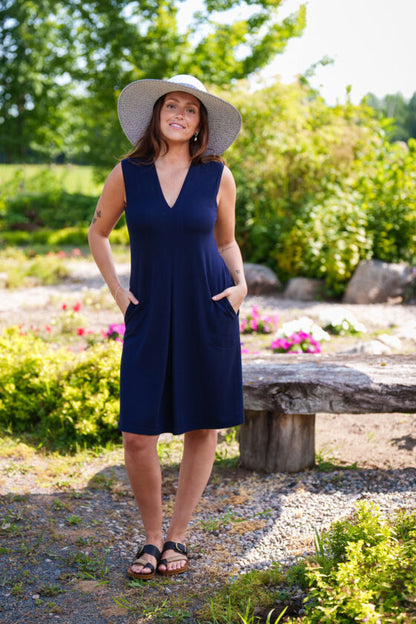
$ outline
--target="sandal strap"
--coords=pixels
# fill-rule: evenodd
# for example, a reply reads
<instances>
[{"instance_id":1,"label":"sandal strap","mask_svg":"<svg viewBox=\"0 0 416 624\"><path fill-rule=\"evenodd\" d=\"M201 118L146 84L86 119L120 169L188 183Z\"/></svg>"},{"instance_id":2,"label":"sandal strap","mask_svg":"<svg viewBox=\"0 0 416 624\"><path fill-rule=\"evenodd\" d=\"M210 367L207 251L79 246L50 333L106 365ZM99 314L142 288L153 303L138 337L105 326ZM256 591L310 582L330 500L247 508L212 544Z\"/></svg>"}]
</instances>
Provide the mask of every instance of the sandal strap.
<instances>
[{"instance_id":1,"label":"sandal strap","mask_svg":"<svg viewBox=\"0 0 416 624\"><path fill-rule=\"evenodd\" d=\"M155 546L151 544L147 544L139 548L139 549L136 555L136 558L140 558L140 556L144 554L148 554L154 557L158 561L160 560L161 554L160 550Z\"/></svg>"},{"instance_id":2,"label":"sandal strap","mask_svg":"<svg viewBox=\"0 0 416 624\"><path fill-rule=\"evenodd\" d=\"M179 555L173 556L168 559L167 558L163 558L159 561L159 565L161 564L166 566L167 568L168 564L170 564L174 562L178 562L187 561L187 559L186 555L180 554Z\"/></svg>"},{"instance_id":3,"label":"sandal strap","mask_svg":"<svg viewBox=\"0 0 416 624\"><path fill-rule=\"evenodd\" d=\"M137 558L139 559L135 559L132 565L133 566L141 565L144 569L148 568L150 571L150 573L153 573L155 569L155 566L147 561L143 558Z\"/></svg>"},{"instance_id":4,"label":"sandal strap","mask_svg":"<svg viewBox=\"0 0 416 624\"><path fill-rule=\"evenodd\" d=\"M138 549L135 560L131 566L137 565L141 565L144 569L148 568L152 574L155 570L155 566L151 563L145 560L142 556L144 554L148 554L156 558L157 565L160 559L161 555L160 550L155 546L151 544L146 544Z\"/></svg>"},{"instance_id":5,"label":"sandal strap","mask_svg":"<svg viewBox=\"0 0 416 624\"><path fill-rule=\"evenodd\" d=\"M164 543L163 549L163 553L168 550L173 550L176 552L186 556L188 555L188 551L187 547L183 544L176 542L170 541L168 541ZM172 559L169 560L172 561Z\"/></svg>"}]
</instances>

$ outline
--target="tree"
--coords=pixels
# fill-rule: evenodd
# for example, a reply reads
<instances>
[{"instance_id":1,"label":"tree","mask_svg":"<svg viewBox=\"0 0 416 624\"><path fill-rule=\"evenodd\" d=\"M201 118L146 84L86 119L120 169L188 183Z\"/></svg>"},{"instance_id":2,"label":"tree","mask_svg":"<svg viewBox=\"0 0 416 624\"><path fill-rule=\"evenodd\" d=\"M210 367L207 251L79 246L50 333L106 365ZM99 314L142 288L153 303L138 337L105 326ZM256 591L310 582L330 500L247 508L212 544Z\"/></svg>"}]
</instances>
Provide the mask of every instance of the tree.
<instances>
[{"instance_id":1,"label":"tree","mask_svg":"<svg viewBox=\"0 0 416 624\"><path fill-rule=\"evenodd\" d=\"M0 90L1 104L0 128L3 136L8 138L3 141L3 157L8 160L28 158L28 148L39 154L57 153L65 146L66 153L95 164L110 163L113 156L123 149L122 136L116 117L116 101L122 87L132 80L148 77L161 78L180 73L193 73L208 83L222 85L251 74L266 65L277 53L282 52L291 37L300 36L305 25L305 8L302 4L297 13L279 22L276 15L283 0L205 0L202 11L196 13L186 31L179 30L177 22L178 0L69 0L65 2L49 0L6 0L1 3L0 24L2 34L0 80L4 87ZM240 8L242 17L225 25L217 17L236 7Z\"/></svg>"},{"instance_id":2,"label":"tree","mask_svg":"<svg viewBox=\"0 0 416 624\"><path fill-rule=\"evenodd\" d=\"M58 80L68 69L68 55L64 46L69 30L52 11L52 3L48 0L39 0L35 2L28 0L7 0L0 3L0 134L1 138L0 157L5 161L20 160L28 157L31 151L38 152L63 149L59 139L59 127L62 121L62 112L60 104L67 94L67 87Z\"/></svg>"},{"instance_id":3,"label":"tree","mask_svg":"<svg viewBox=\"0 0 416 624\"><path fill-rule=\"evenodd\" d=\"M408 103L406 119L405 126L407 130L408 136L416 139L416 91Z\"/></svg>"},{"instance_id":4,"label":"tree","mask_svg":"<svg viewBox=\"0 0 416 624\"><path fill-rule=\"evenodd\" d=\"M408 102L401 93L389 94L380 99L371 93L366 96L367 103L382 117L392 120L389 136L391 141L406 141L410 138L416 138L416 92Z\"/></svg>"}]
</instances>

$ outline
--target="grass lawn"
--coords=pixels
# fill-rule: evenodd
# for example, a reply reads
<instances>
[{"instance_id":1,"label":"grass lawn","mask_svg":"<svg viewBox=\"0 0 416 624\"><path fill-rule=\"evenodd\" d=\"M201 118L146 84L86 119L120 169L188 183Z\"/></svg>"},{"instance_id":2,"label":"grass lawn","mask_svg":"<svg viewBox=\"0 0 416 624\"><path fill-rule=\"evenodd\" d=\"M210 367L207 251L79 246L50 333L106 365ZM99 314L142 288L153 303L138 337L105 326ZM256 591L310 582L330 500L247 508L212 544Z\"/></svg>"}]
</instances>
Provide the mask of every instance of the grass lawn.
<instances>
[{"instance_id":1,"label":"grass lawn","mask_svg":"<svg viewBox=\"0 0 416 624\"><path fill-rule=\"evenodd\" d=\"M16 176L18 176L19 184L30 187L37 177L44 172L49 172L59 183L65 191L72 193L79 193L87 195L96 196L100 194L103 184L96 181L94 167L69 164L64 165L30 164L26 164L22 165L18 164L0 164L0 189L3 190L16 182Z\"/></svg>"}]
</instances>

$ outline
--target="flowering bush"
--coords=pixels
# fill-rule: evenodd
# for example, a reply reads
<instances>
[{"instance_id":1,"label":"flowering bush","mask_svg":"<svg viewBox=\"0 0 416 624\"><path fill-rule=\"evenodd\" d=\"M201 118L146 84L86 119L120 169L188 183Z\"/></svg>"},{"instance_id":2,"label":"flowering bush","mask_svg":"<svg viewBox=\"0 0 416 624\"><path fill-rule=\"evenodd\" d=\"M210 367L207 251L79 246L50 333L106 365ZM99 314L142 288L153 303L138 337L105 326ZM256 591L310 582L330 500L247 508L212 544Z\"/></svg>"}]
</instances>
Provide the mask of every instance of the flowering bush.
<instances>
[{"instance_id":1,"label":"flowering bush","mask_svg":"<svg viewBox=\"0 0 416 624\"><path fill-rule=\"evenodd\" d=\"M302 317L299 319L284 323L281 328L279 328L275 335L276 338L287 338L296 333L303 332L307 333L317 341L320 342L330 340L330 335L325 331L310 318L308 317Z\"/></svg>"},{"instance_id":2,"label":"flowering bush","mask_svg":"<svg viewBox=\"0 0 416 624\"><path fill-rule=\"evenodd\" d=\"M123 324L110 324L108 331L106 335L108 339L113 340L120 342L122 342L124 337L125 331L125 325Z\"/></svg>"},{"instance_id":3,"label":"flowering bush","mask_svg":"<svg viewBox=\"0 0 416 624\"><path fill-rule=\"evenodd\" d=\"M75 354L66 348L57 348L31 333L25 334L20 327L10 327L0 332L0 359L2 363L0 370L0 430L18 434L25 432L34 436L37 440L50 443L52 447L73 450L80 447L104 445L108 442L119 439L117 424L119 409L119 379L120 345L113 342L109 344L99 344Z\"/></svg>"},{"instance_id":4,"label":"flowering bush","mask_svg":"<svg viewBox=\"0 0 416 624\"><path fill-rule=\"evenodd\" d=\"M250 351L247 347L244 346L244 342L240 342L241 352L242 355L249 354L256 355L260 355L260 351L256 350L254 350Z\"/></svg>"},{"instance_id":5,"label":"flowering bush","mask_svg":"<svg viewBox=\"0 0 416 624\"><path fill-rule=\"evenodd\" d=\"M330 340L330 335L308 317L303 317L300 319L284 323L280 329L276 332L275 337L270 347L274 353L285 353L289 352L294 353L321 353L321 342Z\"/></svg>"},{"instance_id":6,"label":"flowering bush","mask_svg":"<svg viewBox=\"0 0 416 624\"><path fill-rule=\"evenodd\" d=\"M84 329L87 320L80 312L82 305L78 300L71 306L64 302L61 307L61 312L59 316L55 317L51 320L51 325L54 326L58 333L63 334L71 334L76 332L79 335L83 335L77 330Z\"/></svg>"},{"instance_id":7,"label":"flowering bush","mask_svg":"<svg viewBox=\"0 0 416 624\"><path fill-rule=\"evenodd\" d=\"M278 322L278 315L264 315L259 313L259 306L254 305L251 311L246 318L242 319L240 323L240 329L241 333L270 333L276 330Z\"/></svg>"},{"instance_id":8,"label":"flowering bush","mask_svg":"<svg viewBox=\"0 0 416 624\"><path fill-rule=\"evenodd\" d=\"M321 320L324 330L332 334L341 336L357 334L366 331L366 326L358 321L353 314L342 309L334 309L321 316Z\"/></svg>"},{"instance_id":9,"label":"flowering bush","mask_svg":"<svg viewBox=\"0 0 416 624\"><path fill-rule=\"evenodd\" d=\"M321 353L321 344L306 332L301 331L297 333L296 332L286 338L276 338L272 343L270 347L274 353L300 353L304 352L309 353Z\"/></svg>"},{"instance_id":10,"label":"flowering bush","mask_svg":"<svg viewBox=\"0 0 416 624\"><path fill-rule=\"evenodd\" d=\"M69 276L69 269L62 256L56 253L52 253L45 255L39 255L30 250L26 254L23 250L12 247L9 247L1 251L0 258L0 272L5 274L4 281L4 286L9 289L57 284L63 279Z\"/></svg>"}]
</instances>

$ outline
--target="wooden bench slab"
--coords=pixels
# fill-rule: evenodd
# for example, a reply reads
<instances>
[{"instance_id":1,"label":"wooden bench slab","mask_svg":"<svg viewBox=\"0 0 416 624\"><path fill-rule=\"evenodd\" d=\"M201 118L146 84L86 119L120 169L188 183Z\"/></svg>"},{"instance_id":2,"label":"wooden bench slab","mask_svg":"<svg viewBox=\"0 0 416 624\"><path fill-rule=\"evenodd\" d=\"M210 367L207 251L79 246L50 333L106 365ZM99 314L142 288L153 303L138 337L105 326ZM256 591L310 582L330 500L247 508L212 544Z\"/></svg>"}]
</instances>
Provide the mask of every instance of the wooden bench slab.
<instances>
[{"instance_id":1,"label":"wooden bench slab","mask_svg":"<svg viewBox=\"0 0 416 624\"><path fill-rule=\"evenodd\" d=\"M315 416L316 412L337 413L416 413L416 355L362 356L338 355L334 356L305 354L293 355L271 355L245 358L243 366L245 413L245 422L240 429L240 453L241 463L244 467L269 472L296 472L312 466L315 459Z\"/></svg>"}]
</instances>

